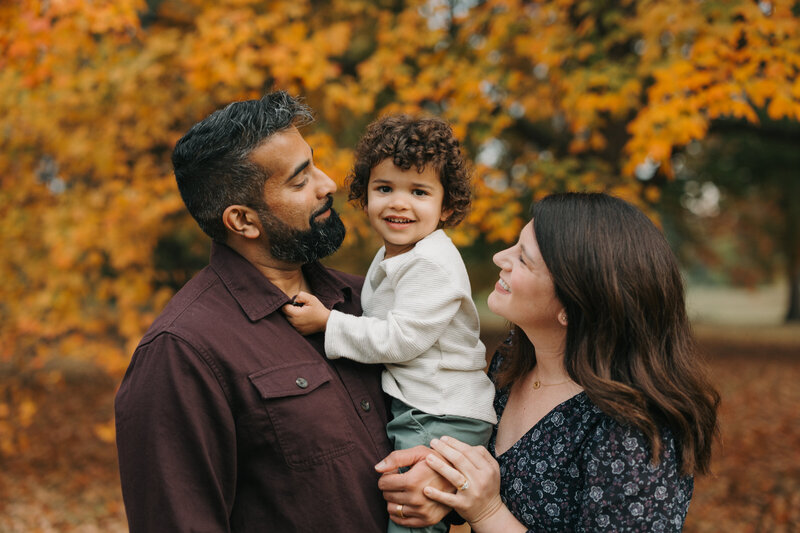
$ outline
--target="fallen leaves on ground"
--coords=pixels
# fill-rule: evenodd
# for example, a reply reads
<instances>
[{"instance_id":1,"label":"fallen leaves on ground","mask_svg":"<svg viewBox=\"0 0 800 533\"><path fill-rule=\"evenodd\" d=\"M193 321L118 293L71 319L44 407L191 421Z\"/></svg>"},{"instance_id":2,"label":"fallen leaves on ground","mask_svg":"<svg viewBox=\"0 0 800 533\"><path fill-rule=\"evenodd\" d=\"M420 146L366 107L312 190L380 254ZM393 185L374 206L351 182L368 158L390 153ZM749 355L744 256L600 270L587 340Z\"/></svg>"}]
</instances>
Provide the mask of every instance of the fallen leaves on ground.
<instances>
[{"instance_id":1,"label":"fallen leaves on ground","mask_svg":"<svg viewBox=\"0 0 800 533\"><path fill-rule=\"evenodd\" d=\"M712 475L696 479L695 492L685 526L686 532L800 532L800 386L800 346L729 343L717 339L702 344L709 356L713 378L723 398L720 410L722 442L716 444ZM113 413L113 400L116 384L101 372L83 373L49 385L37 384L31 386L40 406L29 428L27 449L14 457L0 457L0 533L68 532L85 533L127 531L119 484L114 443L109 441L109 421Z\"/></svg>"}]
</instances>

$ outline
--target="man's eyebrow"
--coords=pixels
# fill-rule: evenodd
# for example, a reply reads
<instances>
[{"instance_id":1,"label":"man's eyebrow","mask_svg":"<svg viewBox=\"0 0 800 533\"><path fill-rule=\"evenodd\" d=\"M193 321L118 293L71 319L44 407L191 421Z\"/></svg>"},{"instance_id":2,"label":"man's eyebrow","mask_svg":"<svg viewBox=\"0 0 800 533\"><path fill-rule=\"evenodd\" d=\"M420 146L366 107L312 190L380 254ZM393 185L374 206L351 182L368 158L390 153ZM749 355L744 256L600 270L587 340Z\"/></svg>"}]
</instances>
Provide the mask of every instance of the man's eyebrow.
<instances>
[{"instance_id":1,"label":"man's eyebrow","mask_svg":"<svg viewBox=\"0 0 800 533\"><path fill-rule=\"evenodd\" d=\"M309 166L311 160L308 159L298 165L292 173L292 174L288 176L284 183L288 183L290 181L305 169ZM311 153L313 158L313 148L311 148Z\"/></svg>"}]
</instances>

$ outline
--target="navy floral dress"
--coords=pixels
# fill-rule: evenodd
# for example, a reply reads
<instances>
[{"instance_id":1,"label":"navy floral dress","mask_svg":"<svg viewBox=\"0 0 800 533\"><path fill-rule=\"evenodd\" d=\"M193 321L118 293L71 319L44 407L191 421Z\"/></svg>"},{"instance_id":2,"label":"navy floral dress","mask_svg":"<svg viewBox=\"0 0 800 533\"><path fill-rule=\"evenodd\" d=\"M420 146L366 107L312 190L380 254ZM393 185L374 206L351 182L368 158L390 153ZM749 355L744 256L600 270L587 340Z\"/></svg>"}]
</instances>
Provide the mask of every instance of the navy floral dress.
<instances>
[{"instance_id":1,"label":"navy floral dress","mask_svg":"<svg viewBox=\"0 0 800 533\"><path fill-rule=\"evenodd\" d=\"M514 516L534 532L589 531L620 531L674 532L681 531L693 490L693 476L680 476L674 439L667 429L662 431L663 455L657 467L650 464L650 444L639 430L622 425L602 412L581 392L553 409L508 450L498 457L495 450L496 427L489 444L489 450L500 464L501 484L501 497ZM508 400L508 389L497 391L494 405L499 419L502 415ZM501 356L496 354L488 372L493 377L499 368Z\"/></svg>"}]
</instances>

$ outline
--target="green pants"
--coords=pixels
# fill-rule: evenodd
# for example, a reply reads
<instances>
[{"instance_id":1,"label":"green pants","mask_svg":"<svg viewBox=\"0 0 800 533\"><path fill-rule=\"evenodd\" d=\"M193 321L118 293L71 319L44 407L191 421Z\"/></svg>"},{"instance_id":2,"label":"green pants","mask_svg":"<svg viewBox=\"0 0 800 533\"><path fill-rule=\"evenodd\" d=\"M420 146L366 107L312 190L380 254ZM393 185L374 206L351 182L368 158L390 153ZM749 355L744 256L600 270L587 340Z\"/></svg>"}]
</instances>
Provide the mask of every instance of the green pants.
<instances>
[{"instance_id":1,"label":"green pants","mask_svg":"<svg viewBox=\"0 0 800 533\"><path fill-rule=\"evenodd\" d=\"M486 446L492 434L493 424L475 419L450 415L431 415L409 406L397 399L392 399L391 408L393 418L387 425L387 433L395 449L405 449L420 445L429 446L432 439L444 436L450 436L471 445ZM424 528L416 528L412 529L398 525L389 520L388 533L446 533L450 527L443 522Z\"/></svg>"}]
</instances>

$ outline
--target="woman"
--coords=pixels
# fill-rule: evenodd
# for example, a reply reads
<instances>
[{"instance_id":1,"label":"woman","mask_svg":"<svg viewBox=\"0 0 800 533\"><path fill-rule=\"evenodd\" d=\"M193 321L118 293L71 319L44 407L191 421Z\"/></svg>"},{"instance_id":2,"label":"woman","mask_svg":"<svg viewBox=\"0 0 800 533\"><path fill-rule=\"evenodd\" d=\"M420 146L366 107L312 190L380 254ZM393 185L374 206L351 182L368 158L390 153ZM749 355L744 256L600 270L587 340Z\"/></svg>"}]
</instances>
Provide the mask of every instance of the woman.
<instances>
[{"instance_id":1,"label":"woman","mask_svg":"<svg viewBox=\"0 0 800 533\"><path fill-rule=\"evenodd\" d=\"M685 311L682 281L673 255L661 232L639 210L624 201L602 194L567 193L548 196L534 206L532 220L522 231L517 244L493 257L501 276L488 300L489 308L515 325L511 336L491 361L490 374L497 387L495 405L499 421L488 448L469 446L449 437L430 443L445 460L429 453L427 463L460 490L452 494L428 486L424 492L430 499L454 508L477 532L556 531L680 531L693 490L693 474L708 472L712 440L717 432L716 410L720 399L697 360Z\"/></svg>"}]
</instances>

